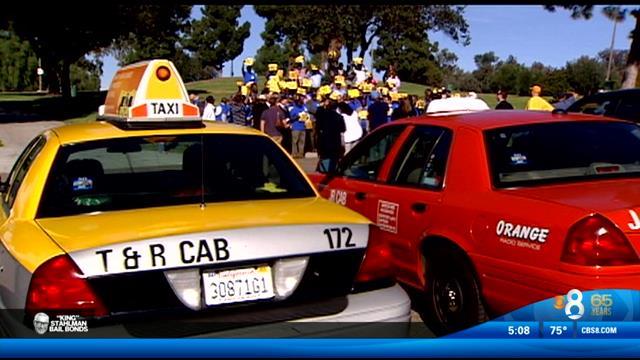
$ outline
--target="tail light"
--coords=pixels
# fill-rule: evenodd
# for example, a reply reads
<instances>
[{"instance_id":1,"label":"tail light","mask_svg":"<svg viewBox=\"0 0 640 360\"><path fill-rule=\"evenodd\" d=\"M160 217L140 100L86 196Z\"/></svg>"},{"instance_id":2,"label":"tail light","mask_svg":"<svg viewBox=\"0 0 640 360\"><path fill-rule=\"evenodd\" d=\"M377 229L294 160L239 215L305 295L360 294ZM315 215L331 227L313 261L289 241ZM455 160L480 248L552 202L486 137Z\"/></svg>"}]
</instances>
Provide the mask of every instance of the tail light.
<instances>
[{"instance_id":1,"label":"tail light","mask_svg":"<svg viewBox=\"0 0 640 360\"><path fill-rule=\"evenodd\" d=\"M88 317L98 317L108 315L107 309L96 295L78 267L68 255L59 255L47 261L37 268L32 277L27 296L26 312L32 315L39 312L52 313L67 313L71 315L76 314Z\"/></svg>"},{"instance_id":2,"label":"tail light","mask_svg":"<svg viewBox=\"0 0 640 360\"><path fill-rule=\"evenodd\" d=\"M356 277L356 282L363 283L379 280L390 279L393 275L391 265L391 253L389 248L384 241L374 241L370 238L363 262Z\"/></svg>"},{"instance_id":3,"label":"tail light","mask_svg":"<svg viewBox=\"0 0 640 360\"><path fill-rule=\"evenodd\" d=\"M605 218L599 215L593 215L578 222L569 229L561 261L577 265L590 266L615 266L635 264L640 263L640 259L626 237L615 225Z\"/></svg>"}]
</instances>

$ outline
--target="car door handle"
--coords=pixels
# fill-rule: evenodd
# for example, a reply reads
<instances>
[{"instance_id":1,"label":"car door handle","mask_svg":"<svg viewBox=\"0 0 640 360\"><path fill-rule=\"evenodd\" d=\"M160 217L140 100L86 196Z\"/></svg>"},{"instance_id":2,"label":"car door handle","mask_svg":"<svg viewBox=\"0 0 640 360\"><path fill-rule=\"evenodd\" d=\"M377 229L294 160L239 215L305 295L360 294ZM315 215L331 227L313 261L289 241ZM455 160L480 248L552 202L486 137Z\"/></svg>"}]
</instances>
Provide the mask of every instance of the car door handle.
<instances>
[{"instance_id":1,"label":"car door handle","mask_svg":"<svg viewBox=\"0 0 640 360\"><path fill-rule=\"evenodd\" d=\"M418 202L411 204L411 208L414 212L418 213L422 213L426 211L427 207L427 205L423 203L419 202Z\"/></svg>"},{"instance_id":2,"label":"car door handle","mask_svg":"<svg viewBox=\"0 0 640 360\"><path fill-rule=\"evenodd\" d=\"M356 199L361 201L366 199L366 193L362 192L356 192L355 195Z\"/></svg>"}]
</instances>

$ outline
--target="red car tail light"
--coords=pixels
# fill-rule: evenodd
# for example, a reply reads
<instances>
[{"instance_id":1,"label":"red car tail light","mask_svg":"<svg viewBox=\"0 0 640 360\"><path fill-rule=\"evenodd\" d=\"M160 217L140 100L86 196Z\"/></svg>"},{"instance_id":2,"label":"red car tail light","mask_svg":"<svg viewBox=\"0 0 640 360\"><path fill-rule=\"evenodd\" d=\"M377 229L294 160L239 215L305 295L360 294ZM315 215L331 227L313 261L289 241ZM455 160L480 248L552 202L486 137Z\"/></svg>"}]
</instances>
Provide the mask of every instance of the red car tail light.
<instances>
[{"instance_id":1,"label":"red car tail light","mask_svg":"<svg viewBox=\"0 0 640 360\"><path fill-rule=\"evenodd\" d=\"M37 268L32 277L27 296L26 312L32 315L38 312L53 313L63 313L71 315L77 314L88 317L98 317L108 315L108 310L96 295L78 267L68 255L59 255L47 261Z\"/></svg>"},{"instance_id":2,"label":"red car tail light","mask_svg":"<svg viewBox=\"0 0 640 360\"><path fill-rule=\"evenodd\" d=\"M378 241L374 241L370 238L363 262L356 277L356 282L363 283L372 281L392 278L393 275L391 269L391 253L389 248L384 242Z\"/></svg>"},{"instance_id":3,"label":"red car tail light","mask_svg":"<svg viewBox=\"0 0 640 360\"><path fill-rule=\"evenodd\" d=\"M577 265L590 266L615 266L636 264L640 264L640 259L627 238L615 225L605 218L599 215L593 215L578 222L570 228L566 239L561 261Z\"/></svg>"}]
</instances>

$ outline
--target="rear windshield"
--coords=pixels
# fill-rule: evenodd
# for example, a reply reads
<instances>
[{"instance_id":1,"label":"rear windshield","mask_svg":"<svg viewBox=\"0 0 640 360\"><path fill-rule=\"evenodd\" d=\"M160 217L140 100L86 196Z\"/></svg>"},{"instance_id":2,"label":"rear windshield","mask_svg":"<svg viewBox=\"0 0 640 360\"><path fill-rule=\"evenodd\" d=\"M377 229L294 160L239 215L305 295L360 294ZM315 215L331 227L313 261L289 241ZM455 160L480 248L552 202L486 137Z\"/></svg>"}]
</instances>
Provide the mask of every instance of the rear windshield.
<instances>
[{"instance_id":1,"label":"rear windshield","mask_svg":"<svg viewBox=\"0 0 640 360\"><path fill-rule=\"evenodd\" d=\"M631 123L603 121L590 121L586 122L565 122L507 127L485 131L485 139L494 186L501 187L523 186L557 182L577 181L598 178L625 177L640 177L640 126Z\"/></svg>"},{"instance_id":2,"label":"rear windshield","mask_svg":"<svg viewBox=\"0 0 640 360\"><path fill-rule=\"evenodd\" d=\"M136 137L85 142L64 146L58 153L48 178L38 212L39 218L64 216L101 211L119 210L210 202L311 197L316 194L299 171L272 141L265 137L245 135L210 134L198 135Z\"/></svg>"}]
</instances>

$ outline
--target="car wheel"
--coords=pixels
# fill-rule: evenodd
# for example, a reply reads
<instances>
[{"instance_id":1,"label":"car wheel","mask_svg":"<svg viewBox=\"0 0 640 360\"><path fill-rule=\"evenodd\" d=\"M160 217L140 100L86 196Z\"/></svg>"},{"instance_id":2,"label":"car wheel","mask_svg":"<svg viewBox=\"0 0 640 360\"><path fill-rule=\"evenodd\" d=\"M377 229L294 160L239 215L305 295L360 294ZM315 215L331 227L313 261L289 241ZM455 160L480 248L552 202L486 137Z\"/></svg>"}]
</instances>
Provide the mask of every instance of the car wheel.
<instances>
[{"instance_id":1,"label":"car wheel","mask_svg":"<svg viewBox=\"0 0 640 360\"><path fill-rule=\"evenodd\" d=\"M467 328L487 320L486 312L482 300L479 286L473 268L467 259L456 250L449 247L431 248L425 256L426 262L426 288L423 292L419 311L424 323L437 335L444 335Z\"/></svg>"}]
</instances>

